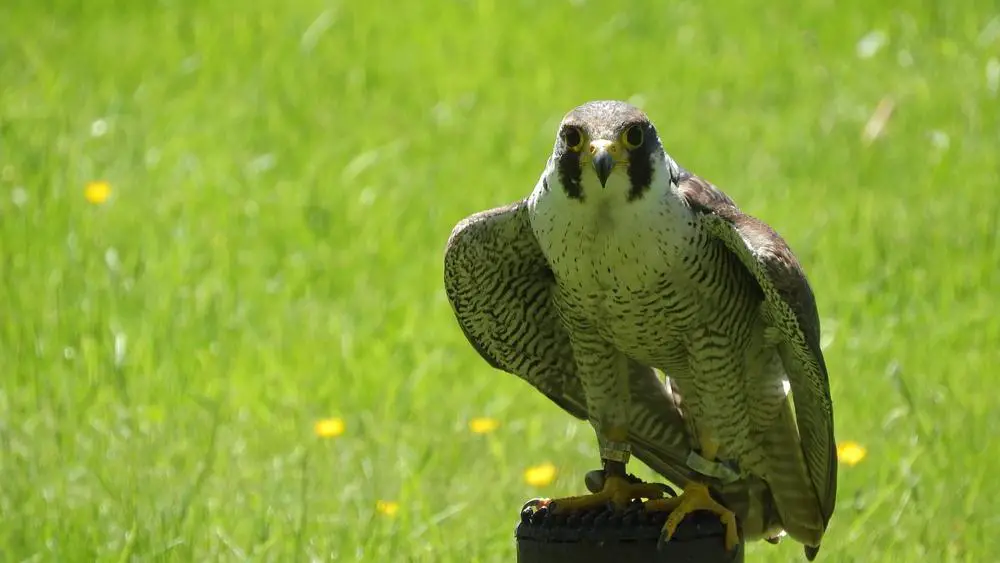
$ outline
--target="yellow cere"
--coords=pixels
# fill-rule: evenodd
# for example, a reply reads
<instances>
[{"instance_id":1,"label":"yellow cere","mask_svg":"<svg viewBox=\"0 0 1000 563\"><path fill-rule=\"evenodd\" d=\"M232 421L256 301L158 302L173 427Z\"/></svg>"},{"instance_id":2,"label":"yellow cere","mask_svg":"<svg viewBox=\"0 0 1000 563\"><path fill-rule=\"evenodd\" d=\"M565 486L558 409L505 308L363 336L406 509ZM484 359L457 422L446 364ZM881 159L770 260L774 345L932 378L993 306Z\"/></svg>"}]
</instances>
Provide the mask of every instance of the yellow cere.
<instances>
[{"instance_id":1,"label":"yellow cere","mask_svg":"<svg viewBox=\"0 0 1000 563\"><path fill-rule=\"evenodd\" d=\"M547 462L527 468L524 473L524 480L530 485L537 487L547 486L553 482L557 474L557 468L552 464Z\"/></svg>"},{"instance_id":2,"label":"yellow cere","mask_svg":"<svg viewBox=\"0 0 1000 563\"><path fill-rule=\"evenodd\" d=\"M320 420L315 423L314 431L317 436L325 438L330 438L340 436L345 430L345 422L340 418L334 417Z\"/></svg>"},{"instance_id":3,"label":"yellow cere","mask_svg":"<svg viewBox=\"0 0 1000 563\"><path fill-rule=\"evenodd\" d=\"M108 182L101 180L103 181L92 181L87 183L84 189L84 196L87 201L93 204L100 204L105 202L111 195L111 187Z\"/></svg>"},{"instance_id":4,"label":"yellow cere","mask_svg":"<svg viewBox=\"0 0 1000 563\"><path fill-rule=\"evenodd\" d=\"M846 441L839 444L837 451L840 462L848 466L854 466L864 459L866 455L866 449L858 443L851 441Z\"/></svg>"},{"instance_id":5,"label":"yellow cere","mask_svg":"<svg viewBox=\"0 0 1000 563\"><path fill-rule=\"evenodd\" d=\"M477 417L470 420L469 425L471 432L478 434L486 434L495 431L499 426L499 421L495 419L487 417Z\"/></svg>"},{"instance_id":6,"label":"yellow cere","mask_svg":"<svg viewBox=\"0 0 1000 563\"><path fill-rule=\"evenodd\" d=\"M376 511L387 516L394 516L398 512L399 506L398 502L383 500L378 500L376 503Z\"/></svg>"}]
</instances>

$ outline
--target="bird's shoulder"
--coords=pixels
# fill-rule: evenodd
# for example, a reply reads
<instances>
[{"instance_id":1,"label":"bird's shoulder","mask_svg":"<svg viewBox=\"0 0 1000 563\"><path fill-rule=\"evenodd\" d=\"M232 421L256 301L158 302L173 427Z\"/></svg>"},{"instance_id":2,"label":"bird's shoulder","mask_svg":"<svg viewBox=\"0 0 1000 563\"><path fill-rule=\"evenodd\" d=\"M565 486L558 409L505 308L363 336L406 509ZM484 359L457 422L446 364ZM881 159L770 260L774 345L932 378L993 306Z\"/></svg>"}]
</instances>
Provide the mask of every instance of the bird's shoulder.
<instances>
[{"instance_id":1,"label":"bird's shoulder","mask_svg":"<svg viewBox=\"0 0 1000 563\"><path fill-rule=\"evenodd\" d=\"M451 254L453 250L470 246L481 247L504 246L520 239L525 230L530 231L529 219L527 215L527 201L523 199L515 202L475 213L459 221L453 228L446 245L446 253Z\"/></svg>"},{"instance_id":2,"label":"bird's shoulder","mask_svg":"<svg viewBox=\"0 0 1000 563\"><path fill-rule=\"evenodd\" d=\"M676 182L677 190L685 202L696 215L716 217L731 227L751 252L769 281L793 310L811 348L818 352L820 332L819 320L815 298L802 266L787 242L767 223L740 210L734 200L710 182L682 168Z\"/></svg>"}]
</instances>

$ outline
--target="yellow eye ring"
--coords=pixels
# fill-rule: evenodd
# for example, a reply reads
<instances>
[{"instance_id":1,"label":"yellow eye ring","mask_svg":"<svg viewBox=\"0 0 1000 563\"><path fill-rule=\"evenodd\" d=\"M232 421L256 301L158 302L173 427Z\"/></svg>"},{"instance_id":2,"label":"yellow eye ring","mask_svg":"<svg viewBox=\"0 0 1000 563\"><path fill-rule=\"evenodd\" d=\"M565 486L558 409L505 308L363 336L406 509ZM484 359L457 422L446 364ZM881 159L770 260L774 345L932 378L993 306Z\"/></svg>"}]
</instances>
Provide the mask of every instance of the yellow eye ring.
<instances>
[{"instance_id":1,"label":"yellow eye ring","mask_svg":"<svg viewBox=\"0 0 1000 563\"><path fill-rule=\"evenodd\" d=\"M582 150L584 142L584 136L578 127L572 126L568 126L562 130L561 137L563 141L569 149L575 152Z\"/></svg>"},{"instance_id":2,"label":"yellow eye ring","mask_svg":"<svg viewBox=\"0 0 1000 563\"><path fill-rule=\"evenodd\" d=\"M644 133L642 129L639 125L631 125L622 133L621 137L623 145L630 150L640 147L644 141Z\"/></svg>"}]
</instances>

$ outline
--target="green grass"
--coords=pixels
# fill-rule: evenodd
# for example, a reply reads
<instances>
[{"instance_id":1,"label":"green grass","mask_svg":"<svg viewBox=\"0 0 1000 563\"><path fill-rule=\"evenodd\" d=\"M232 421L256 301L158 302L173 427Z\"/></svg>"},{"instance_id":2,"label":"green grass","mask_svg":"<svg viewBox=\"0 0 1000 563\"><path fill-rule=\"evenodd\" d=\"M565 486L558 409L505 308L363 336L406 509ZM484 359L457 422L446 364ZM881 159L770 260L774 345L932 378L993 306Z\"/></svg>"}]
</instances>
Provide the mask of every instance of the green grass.
<instances>
[{"instance_id":1,"label":"green grass","mask_svg":"<svg viewBox=\"0 0 1000 563\"><path fill-rule=\"evenodd\" d=\"M454 223L470 213L526 196L541 170L562 113L588 98L632 98L649 112L674 158L718 184L787 237L811 275L823 319L839 440L859 440L870 452L862 464L841 470L838 507L821 554L822 561L984 561L996 559L1000 416L996 387L1000 337L1000 99L986 69L1000 64L1000 14L994 1L924 2L901 8L861 1L677 3L454 0L437 5L311 0L200 1L12 0L0 23L0 561L512 561L515 510L529 496L575 493L596 461L593 433L512 376L491 370L463 339L442 292L442 248ZM880 99L893 98L896 109L880 139L866 145L860 132ZM557 481L539 492L522 482L523 468L548 459L561 469ZM752 545L749 561L801 561L798 544ZM341 416L348 427L341 437L322 441L311 433L314 421ZM94 206L82 197L85 182L104 178L114 186L110 201ZM875 29L888 39L874 57L859 59L855 44ZM472 435L466 423L482 414L502 421L493 435ZM374 511L379 498L399 502L394 519Z\"/></svg>"}]
</instances>

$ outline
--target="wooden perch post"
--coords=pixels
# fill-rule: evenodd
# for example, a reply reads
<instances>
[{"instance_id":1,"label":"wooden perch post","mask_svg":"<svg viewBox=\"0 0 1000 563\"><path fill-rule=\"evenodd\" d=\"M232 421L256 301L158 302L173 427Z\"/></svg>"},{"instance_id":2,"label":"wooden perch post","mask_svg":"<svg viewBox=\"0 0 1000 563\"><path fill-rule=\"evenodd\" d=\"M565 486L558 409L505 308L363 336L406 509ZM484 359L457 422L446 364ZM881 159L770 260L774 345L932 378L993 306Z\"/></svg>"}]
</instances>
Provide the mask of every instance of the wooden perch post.
<instances>
[{"instance_id":1,"label":"wooden perch post","mask_svg":"<svg viewBox=\"0 0 1000 563\"><path fill-rule=\"evenodd\" d=\"M667 515L663 513L646 513L638 501L623 512L616 513L606 508L576 514L564 515L548 514L547 509L535 510L530 500L522 510L515 533L518 563L743 563L744 543L740 542L734 552L726 553L724 546L724 529L717 516L700 512L690 514L680 524L672 540L658 549L658 540Z\"/></svg>"}]
</instances>

